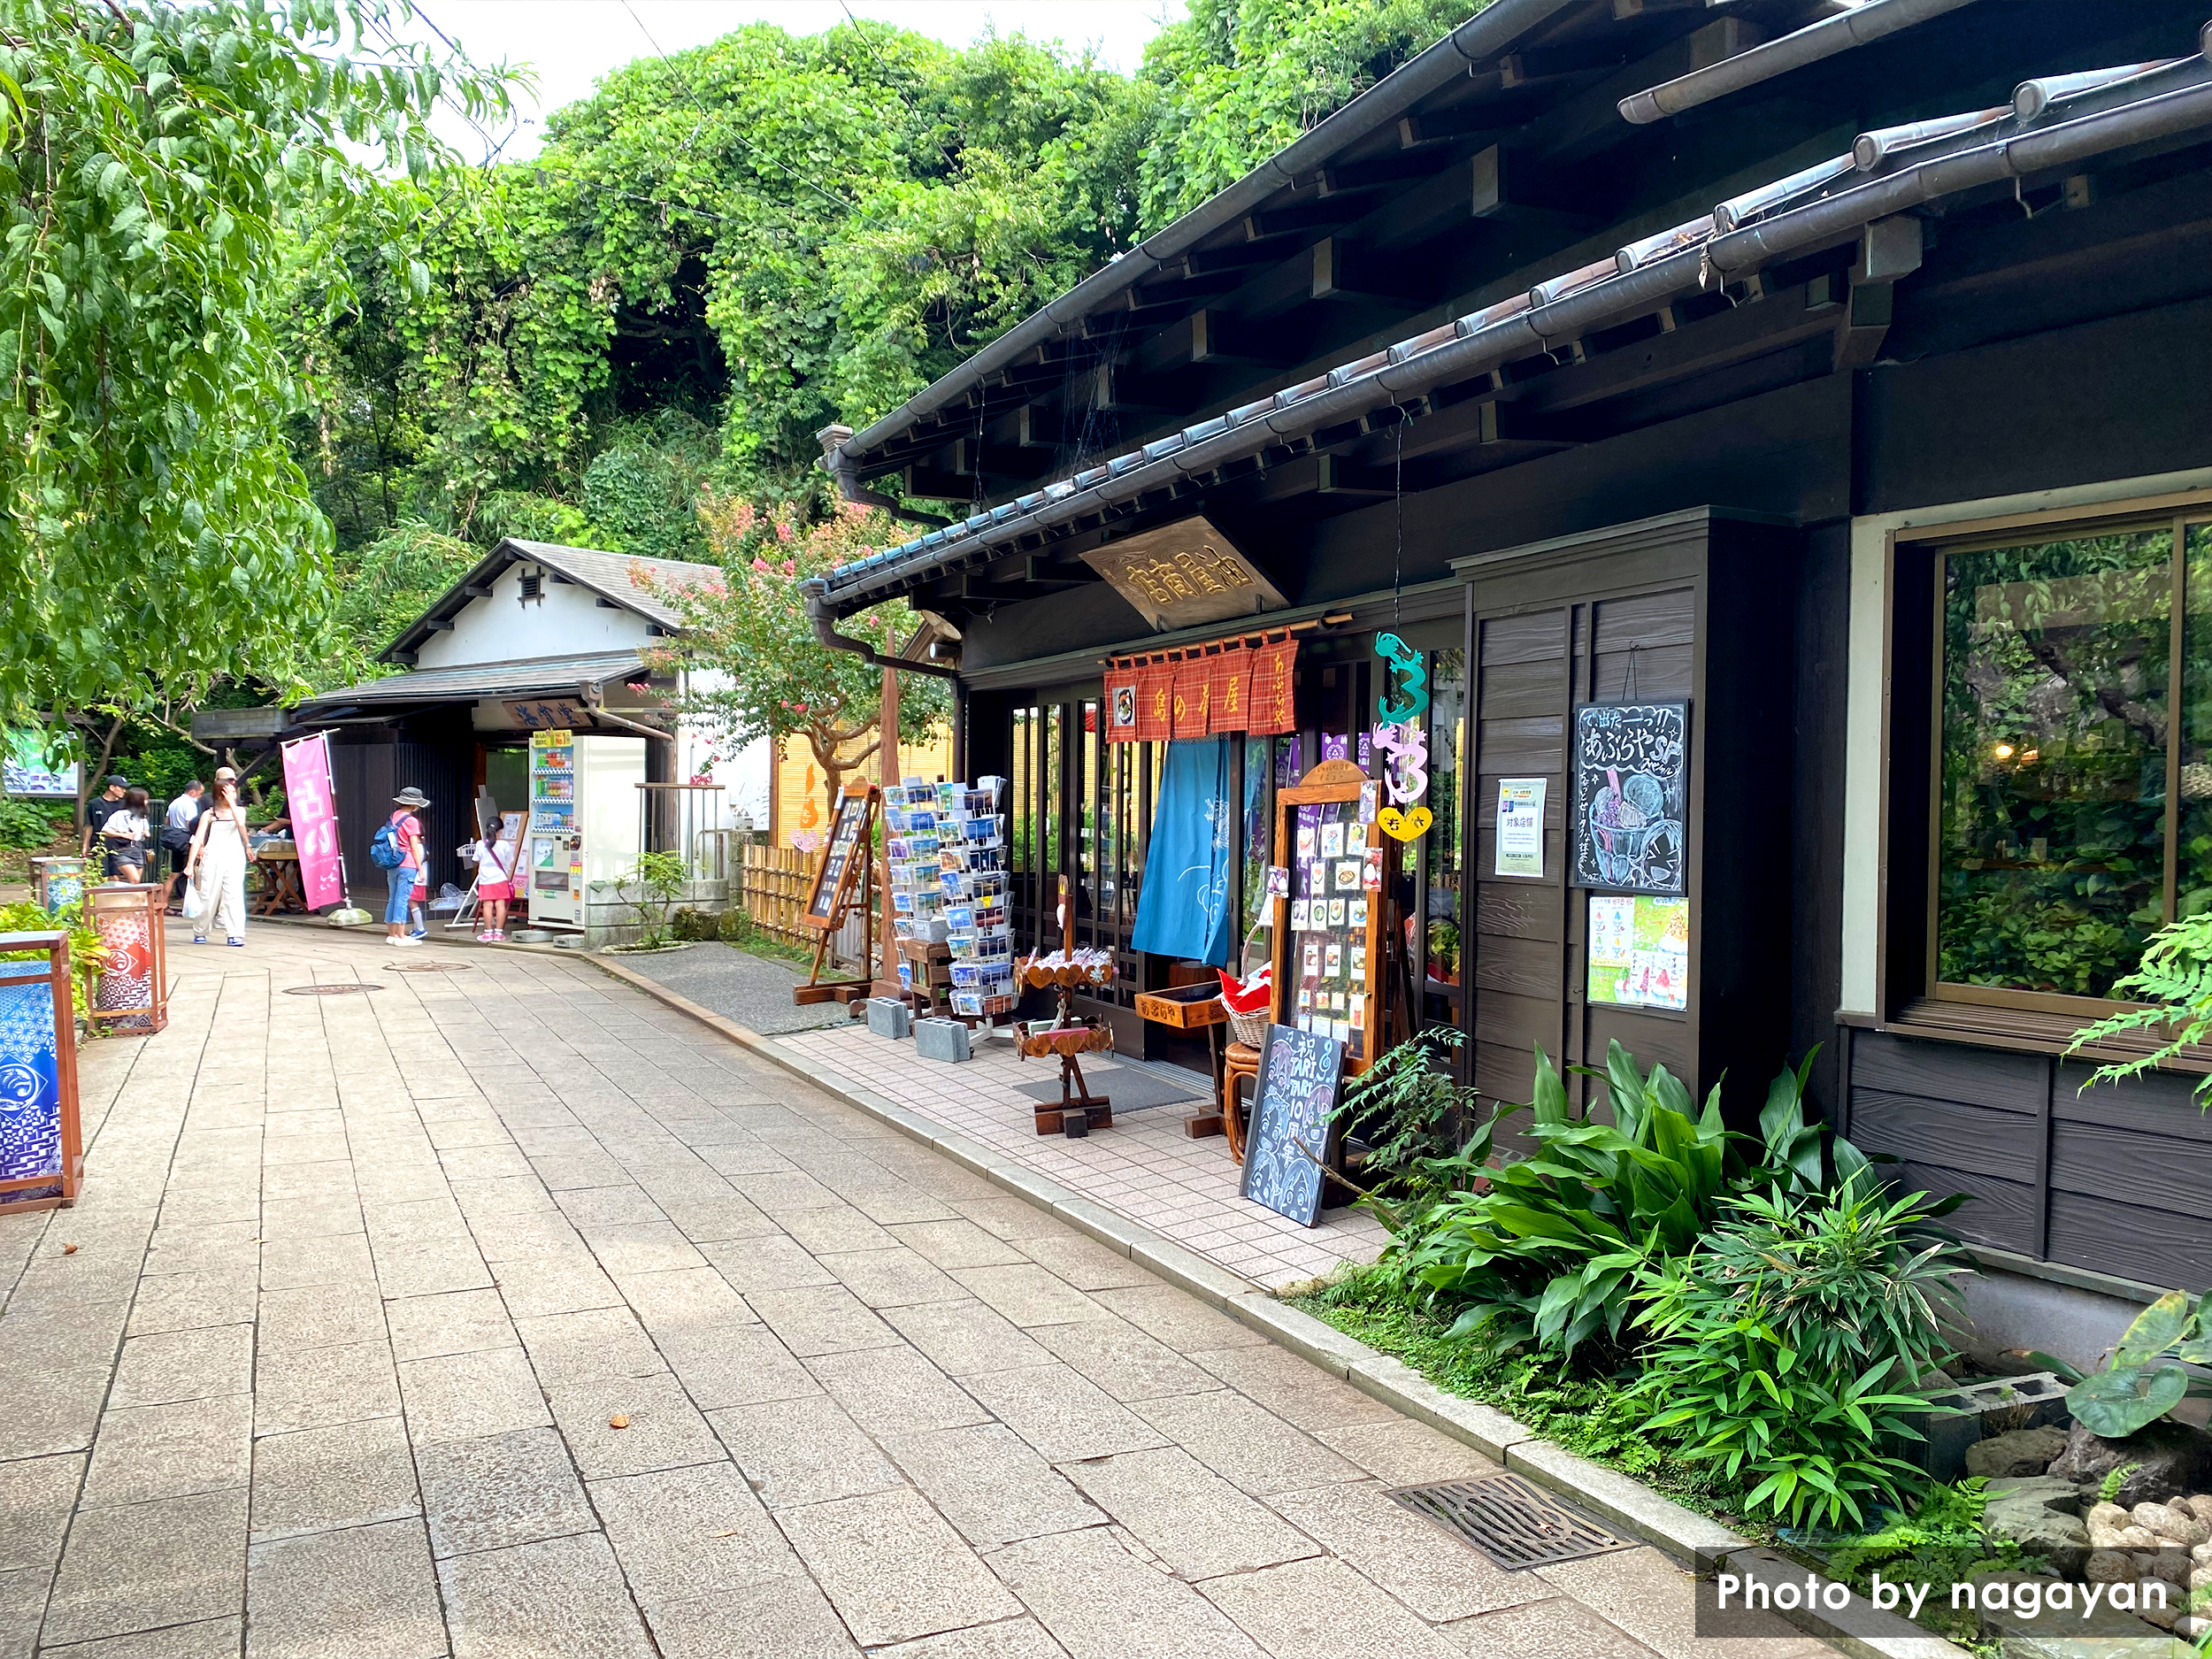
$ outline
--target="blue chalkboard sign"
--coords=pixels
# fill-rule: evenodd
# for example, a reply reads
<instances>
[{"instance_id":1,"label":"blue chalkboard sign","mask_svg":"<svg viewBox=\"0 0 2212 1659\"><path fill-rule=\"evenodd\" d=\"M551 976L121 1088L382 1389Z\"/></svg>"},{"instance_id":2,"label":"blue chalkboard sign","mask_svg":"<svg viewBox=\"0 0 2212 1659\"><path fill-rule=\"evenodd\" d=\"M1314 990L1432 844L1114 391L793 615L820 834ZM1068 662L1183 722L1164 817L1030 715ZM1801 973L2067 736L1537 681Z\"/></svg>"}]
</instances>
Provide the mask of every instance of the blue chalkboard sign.
<instances>
[{"instance_id":1,"label":"blue chalkboard sign","mask_svg":"<svg viewBox=\"0 0 2212 1659\"><path fill-rule=\"evenodd\" d=\"M1331 1122L1343 1062L1344 1046L1328 1035L1271 1024L1263 1048L1254 1088L1252 1121L1247 1136L1241 1195L1306 1226L1317 1225L1321 1214L1325 1165L1333 1162Z\"/></svg>"}]
</instances>

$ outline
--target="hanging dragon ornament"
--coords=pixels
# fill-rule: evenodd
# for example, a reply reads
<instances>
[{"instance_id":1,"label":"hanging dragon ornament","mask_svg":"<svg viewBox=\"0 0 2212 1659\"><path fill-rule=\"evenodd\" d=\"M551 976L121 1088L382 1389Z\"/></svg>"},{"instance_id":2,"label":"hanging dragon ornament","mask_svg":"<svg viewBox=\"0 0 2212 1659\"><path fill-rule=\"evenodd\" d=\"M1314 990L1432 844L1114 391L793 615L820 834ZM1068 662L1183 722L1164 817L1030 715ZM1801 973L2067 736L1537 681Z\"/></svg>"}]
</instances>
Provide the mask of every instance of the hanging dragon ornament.
<instances>
[{"instance_id":1,"label":"hanging dragon ornament","mask_svg":"<svg viewBox=\"0 0 2212 1659\"><path fill-rule=\"evenodd\" d=\"M1419 803L1428 789L1428 743L1423 716L1430 706L1426 666L1422 654L1409 648L1394 633L1379 634L1375 649L1390 672L1390 681L1377 700L1382 722L1374 732L1375 745L1385 757L1384 783L1390 803L1377 816L1386 833L1408 843L1424 834L1434 823L1431 809Z\"/></svg>"}]
</instances>

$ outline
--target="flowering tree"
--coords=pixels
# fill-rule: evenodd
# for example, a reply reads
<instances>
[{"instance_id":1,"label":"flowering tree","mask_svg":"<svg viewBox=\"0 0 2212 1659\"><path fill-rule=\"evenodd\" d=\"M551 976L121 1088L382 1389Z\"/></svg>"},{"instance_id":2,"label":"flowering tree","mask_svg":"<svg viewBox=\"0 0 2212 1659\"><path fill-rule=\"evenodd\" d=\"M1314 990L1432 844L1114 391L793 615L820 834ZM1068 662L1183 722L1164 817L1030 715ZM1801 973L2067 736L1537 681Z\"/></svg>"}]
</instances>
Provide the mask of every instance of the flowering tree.
<instances>
[{"instance_id":1,"label":"flowering tree","mask_svg":"<svg viewBox=\"0 0 2212 1659\"><path fill-rule=\"evenodd\" d=\"M827 520L803 528L788 503L764 511L743 499L707 492L698 511L709 541L726 572L723 582L681 588L656 579L644 566L633 566L632 581L659 595L679 615L682 631L654 652L656 669L690 669L695 682L680 711L705 723L718 745L733 749L764 736L778 746L785 738L803 737L824 778L827 799L880 747L881 671L855 653L825 648L815 636L800 584L865 555L895 533L887 515L841 503ZM902 675L899 740L921 741L949 715L944 683L933 675ZM918 622L910 606L896 601L846 620L840 629L895 655Z\"/></svg>"}]
</instances>

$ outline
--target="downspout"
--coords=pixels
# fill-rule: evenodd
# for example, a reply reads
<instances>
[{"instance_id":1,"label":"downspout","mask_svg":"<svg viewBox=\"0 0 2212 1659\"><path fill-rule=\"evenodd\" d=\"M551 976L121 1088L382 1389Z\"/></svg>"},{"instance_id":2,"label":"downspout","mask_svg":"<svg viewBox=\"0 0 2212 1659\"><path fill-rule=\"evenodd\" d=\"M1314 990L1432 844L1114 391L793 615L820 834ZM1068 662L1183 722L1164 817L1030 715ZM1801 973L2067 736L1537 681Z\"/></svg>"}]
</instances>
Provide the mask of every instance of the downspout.
<instances>
[{"instance_id":1,"label":"downspout","mask_svg":"<svg viewBox=\"0 0 2212 1659\"><path fill-rule=\"evenodd\" d=\"M861 486L855 465L841 447L854 434L849 426L834 425L824 428L816 434L823 451L823 466L831 475L840 499L887 512L893 517L933 528L945 527L952 521L948 518L919 511L884 494Z\"/></svg>"},{"instance_id":2,"label":"downspout","mask_svg":"<svg viewBox=\"0 0 2212 1659\"><path fill-rule=\"evenodd\" d=\"M958 669L922 660L885 657L866 641L836 632L837 615L828 603L826 582L817 577L801 584L816 637L825 648L857 653L869 665L932 675L957 683Z\"/></svg>"}]
</instances>

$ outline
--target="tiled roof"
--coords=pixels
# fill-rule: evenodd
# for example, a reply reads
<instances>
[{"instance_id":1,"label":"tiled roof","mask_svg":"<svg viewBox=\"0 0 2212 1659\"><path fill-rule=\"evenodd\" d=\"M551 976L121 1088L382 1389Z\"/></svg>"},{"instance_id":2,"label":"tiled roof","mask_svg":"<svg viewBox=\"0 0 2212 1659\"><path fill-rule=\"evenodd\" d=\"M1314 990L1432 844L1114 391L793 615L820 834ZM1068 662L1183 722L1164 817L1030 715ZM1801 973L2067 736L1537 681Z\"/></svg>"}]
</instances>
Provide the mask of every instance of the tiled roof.
<instances>
[{"instance_id":1,"label":"tiled roof","mask_svg":"<svg viewBox=\"0 0 2212 1659\"><path fill-rule=\"evenodd\" d=\"M630 650L413 670L319 695L301 706L304 710L349 703L390 703L449 702L465 699L565 694L573 696L583 681L620 681L637 678L646 672L640 653Z\"/></svg>"},{"instance_id":2,"label":"tiled roof","mask_svg":"<svg viewBox=\"0 0 2212 1659\"><path fill-rule=\"evenodd\" d=\"M1184 476L1517 358L1620 319L1615 305L1647 311L1682 293L1743 277L1784 254L1829 244L1861 226L1945 196L2136 142L2147 123L2162 134L2212 127L2212 24L2207 25L2198 54L2152 65L2023 82L2012 105L1860 134L1845 155L1724 201L1688 222L1623 246L1609 259L1560 273L1507 299L1222 414L997 507L836 569L810 587L834 611L861 609L936 568L1130 497L1149 480Z\"/></svg>"},{"instance_id":3,"label":"tiled roof","mask_svg":"<svg viewBox=\"0 0 2212 1659\"><path fill-rule=\"evenodd\" d=\"M680 626L680 617L655 594L633 583L632 567L641 567L663 583L680 587L723 579L724 572L714 565L656 558L510 538L501 545L514 549L518 556L556 570L597 594L617 601L667 626Z\"/></svg>"}]
</instances>

